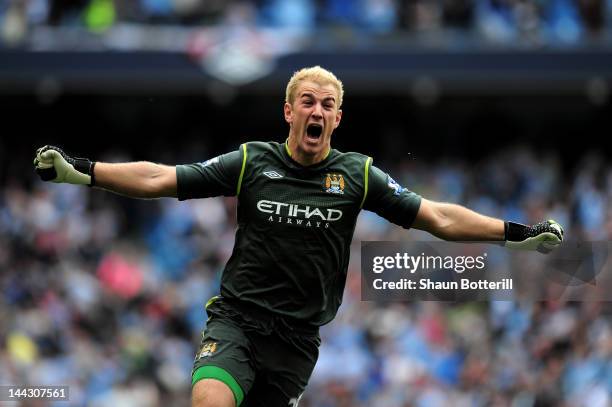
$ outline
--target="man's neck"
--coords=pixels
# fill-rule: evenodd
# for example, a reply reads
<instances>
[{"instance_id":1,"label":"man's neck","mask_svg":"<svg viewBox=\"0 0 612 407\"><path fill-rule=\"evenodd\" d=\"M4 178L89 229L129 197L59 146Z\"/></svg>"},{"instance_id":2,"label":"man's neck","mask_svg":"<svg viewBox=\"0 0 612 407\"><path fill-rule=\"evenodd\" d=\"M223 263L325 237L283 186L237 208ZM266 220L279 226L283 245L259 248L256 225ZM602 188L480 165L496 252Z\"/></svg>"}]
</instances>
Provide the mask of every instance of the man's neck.
<instances>
[{"instance_id":1,"label":"man's neck","mask_svg":"<svg viewBox=\"0 0 612 407\"><path fill-rule=\"evenodd\" d=\"M298 163L303 166L311 166L317 164L322 161L325 160L331 151L330 145L326 150L319 154L313 155L304 154L299 150L297 141L294 138L290 137L285 141L285 147L288 154L292 159Z\"/></svg>"}]
</instances>

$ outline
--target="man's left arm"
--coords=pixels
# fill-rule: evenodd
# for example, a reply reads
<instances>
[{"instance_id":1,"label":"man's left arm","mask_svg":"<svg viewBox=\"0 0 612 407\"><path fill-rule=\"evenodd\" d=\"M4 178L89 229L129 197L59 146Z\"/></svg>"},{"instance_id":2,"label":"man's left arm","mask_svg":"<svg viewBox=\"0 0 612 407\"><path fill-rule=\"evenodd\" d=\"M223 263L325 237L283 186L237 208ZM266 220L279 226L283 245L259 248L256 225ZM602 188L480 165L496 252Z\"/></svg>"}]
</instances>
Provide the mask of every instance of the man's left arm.
<instances>
[{"instance_id":1,"label":"man's left arm","mask_svg":"<svg viewBox=\"0 0 612 407\"><path fill-rule=\"evenodd\" d=\"M390 221L407 229L414 228L426 231L442 239L452 241L496 241L503 242L506 247L517 249L532 250L547 252L563 241L563 229L556 221L548 220L531 226L497 219L483 215L459 205L428 200L401 186L385 172L372 165L370 159L366 179L369 192L364 200L363 209L370 210Z\"/></svg>"},{"instance_id":2,"label":"man's left arm","mask_svg":"<svg viewBox=\"0 0 612 407\"><path fill-rule=\"evenodd\" d=\"M459 205L447 203L442 203L429 200L422 198L418 213L412 225L413 228L426 231L441 239L455 241L499 241L504 240L504 221L483 215Z\"/></svg>"},{"instance_id":3,"label":"man's left arm","mask_svg":"<svg viewBox=\"0 0 612 407\"><path fill-rule=\"evenodd\" d=\"M517 223L504 221L483 215L456 204L442 203L422 199L420 207L412 226L414 228L426 231L442 239L453 241L505 241L505 246L510 248L546 252L552 249L563 241L563 230L560 224L552 220L545 221L531 226Z\"/></svg>"}]
</instances>

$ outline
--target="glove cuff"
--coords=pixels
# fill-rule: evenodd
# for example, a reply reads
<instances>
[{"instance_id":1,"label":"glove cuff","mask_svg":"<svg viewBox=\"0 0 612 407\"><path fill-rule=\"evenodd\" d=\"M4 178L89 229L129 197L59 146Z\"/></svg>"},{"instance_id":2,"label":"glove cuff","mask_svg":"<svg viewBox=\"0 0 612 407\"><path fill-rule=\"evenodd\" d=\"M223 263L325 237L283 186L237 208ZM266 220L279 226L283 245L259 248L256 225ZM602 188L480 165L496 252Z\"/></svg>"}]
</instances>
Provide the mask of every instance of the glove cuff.
<instances>
[{"instance_id":1,"label":"glove cuff","mask_svg":"<svg viewBox=\"0 0 612 407\"><path fill-rule=\"evenodd\" d=\"M91 161L90 170L91 182L89 186L92 187L96 185L95 179L95 175L94 168L96 164L96 161Z\"/></svg>"},{"instance_id":2,"label":"glove cuff","mask_svg":"<svg viewBox=\"0 0 612 407\"><path fill-rule=\"evenodd\" d=\"M86 158L74 158L72 163L75 170L84 174L90 175L91 181L88 185L89 187L95 186L95 178L94 173L95 161L92 161Z\"/></svg>"},{"instance_id":3,"label":"glove cuff","mask_svg":"<svg viewBox=\"0 0 612 407\"><path fill-rule=\"evenodd\" d=\"M504 223L504 241L512 241L517 242L522 241L528 237L528 231L530 227L526 225L518 223L506 221Z\"/></svg>"}]
</instances>

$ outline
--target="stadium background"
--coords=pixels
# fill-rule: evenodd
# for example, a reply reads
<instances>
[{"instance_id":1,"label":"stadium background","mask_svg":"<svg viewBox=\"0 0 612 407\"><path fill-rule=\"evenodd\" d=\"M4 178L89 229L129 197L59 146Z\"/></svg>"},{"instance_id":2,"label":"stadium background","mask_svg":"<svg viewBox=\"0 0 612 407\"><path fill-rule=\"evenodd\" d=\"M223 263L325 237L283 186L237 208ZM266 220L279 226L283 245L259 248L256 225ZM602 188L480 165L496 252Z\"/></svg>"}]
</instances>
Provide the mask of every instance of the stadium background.
<instances>
[{"instance_id":1,"label":"stadium background","mask_svg":"<svg viewBox=\"0 0 612 407\"><path fill-rule=\"evenodd\" d=\"M460 203L487 214L528 223L553 217L563 224L570 239L609 240L612 235L611 105L609 95L612 67L610 18L612 3L601 0L413 0L319 0L201 1L175 0L3 0L0 9L0 384L68 384L74 406L177 406L189 404L189 373L205 315L202 304L218 290L219 273L234 244L235 199L226 198L179 203L173 200L138 201L82 187L42 184L30 165L36 148L44 144L61 145L70 153L105 161L148 160L170 164L201 161L232 149L247 140L284 140L288 131L282 117L283 88L293 70L318 63L334 71L345 83L344 119L333 140L333 147L369 154L401 183L429 198ZM563 301L475 303L454 305L430 302L382 304L359 302L359 240L430 239L417 231L406 232L364 212L358 222L344 303L336 320L322 329L323 342L319 361L300 406L444 406L448 405L605 406L612 404L612 331L610 303L567 303Z\"/></svg>"}]
</instances>

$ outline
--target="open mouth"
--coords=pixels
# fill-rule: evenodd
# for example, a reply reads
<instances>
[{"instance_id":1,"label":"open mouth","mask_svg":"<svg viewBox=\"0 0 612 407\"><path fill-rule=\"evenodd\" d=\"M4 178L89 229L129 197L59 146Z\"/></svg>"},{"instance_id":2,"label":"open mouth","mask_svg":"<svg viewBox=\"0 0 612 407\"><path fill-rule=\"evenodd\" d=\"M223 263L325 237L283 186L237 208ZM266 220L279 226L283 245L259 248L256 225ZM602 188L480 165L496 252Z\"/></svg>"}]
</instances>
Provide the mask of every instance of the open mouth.
<instances>
[{"instance_id":1,"label":"open mouth","mask_svg":"<svg viewBox=\"0 0 612 407\"><path fill-rule=\"evenodd\" d=\"M322 133L323 128L320 124L312 123L307 126L306 133L309 138L314 139L319 139Z\"/></svg>"}]
</instances>

